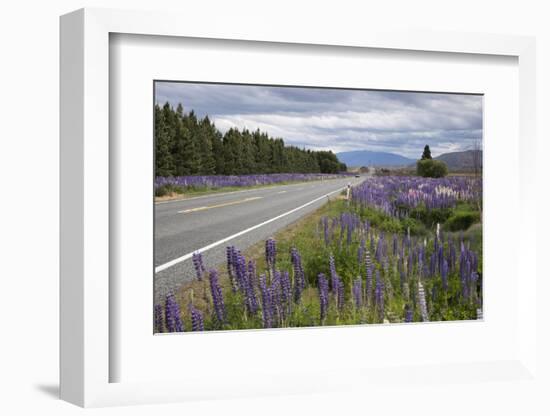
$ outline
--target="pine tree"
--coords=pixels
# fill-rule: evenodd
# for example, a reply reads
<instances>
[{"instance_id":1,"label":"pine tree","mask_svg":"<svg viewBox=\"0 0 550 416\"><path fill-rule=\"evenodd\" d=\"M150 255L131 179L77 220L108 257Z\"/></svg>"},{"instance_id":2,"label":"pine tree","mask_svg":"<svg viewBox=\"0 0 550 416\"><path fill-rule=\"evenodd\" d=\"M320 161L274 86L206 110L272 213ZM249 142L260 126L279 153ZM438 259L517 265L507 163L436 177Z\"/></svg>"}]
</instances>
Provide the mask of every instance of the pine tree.
<instances>
[{"instance_id":1,"label":"pine tree","mask_svg":"<svg viewBox=\"0 0 550 416\"><path fill-rule=\"evenodd\" d=\"M236 175L241 174L242 169L241 150L241 133L236 129L230 128L223 137L224 172L225 175Z\"/></svg>"},{"instance_id":2,"label":"pine tree","mask_svg":"<svg viewBox=\"0 0 550 416\"><path fill-rule=\"evenodd\" d=\"M161 110L157 104L155 107L155 151L156 175L161 176L170 176L174 174L174 165L172 153L172 145L174 133L173 124L171 117L172 110L167 102Z\"/></svg>"},{"instance_id":3,"label":"pine tree","mask_svg":"<svg viewBox=\"0 0 550 416\"><path fill-rule=\"evenodd\" d=\"M214 124L211 125L213 134L212 139L212 150L214 158L215 164L215 174L220 175L224 174L224 162L223 143L222 134L216 129Z\"/></svg>"},{"instance_id":4,"label":"pine tree","mask_svg":"<svg viewBox=\"0 0 550 416\"><path fill-rule=\"evenodd\" d=\"M216 169L216 162L214 158L213 147L213 141L215 137L215 132L207 115L205 118L199 122L198 129L197 127L199 149L201 164L199 173L203 175L211 175L215 173Z\"/></svg>"},{"instance_id":5,"label":"pine tree","mask_svg":"<svg viewBox=\"0 0 550 416\"><path fill-rule=\"evenodd\" d=\"M245 129L242 133L242 149L243 153L242 157L243 161L243 171L247 174L252 174L256 173L257 168L256 167L255 152L256 154L254 140L252 135L249 131Z\"/></svg>"},{"instance_id":6,"label":"pine tree","mask_svg":"<svg viewBox=\"0 0 550 416\"><path fill-rule=\"evenodd\" d=\"M175 167L175 176L181 176L190 175L195 173L195 164L194 160L196 156L196 150L191 135L190 131L184 122L184 118L177 113L176 122L175 137L173 145L173 155Z\"/></svg>"}]
</instances>

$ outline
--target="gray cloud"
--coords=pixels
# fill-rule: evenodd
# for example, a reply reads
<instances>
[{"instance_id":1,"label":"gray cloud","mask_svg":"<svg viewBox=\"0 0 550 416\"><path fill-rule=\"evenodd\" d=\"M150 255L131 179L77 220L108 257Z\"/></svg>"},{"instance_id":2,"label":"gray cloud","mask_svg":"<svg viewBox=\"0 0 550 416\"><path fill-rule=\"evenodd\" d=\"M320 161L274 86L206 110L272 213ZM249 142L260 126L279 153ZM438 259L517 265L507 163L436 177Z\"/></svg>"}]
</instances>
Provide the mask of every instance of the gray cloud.
<instances>
[{"instance_id":1,"label":"gray cloud","mask_svg":"<svg viewBox=\"0 0 550 416\"><path fill-rule=\"evenodd\" d=\"M385 151L416 158L426 143L435 155L450 151L467 150L482 138L482 97L478 95L331 89L292 87L275 87L238 85L157 82L155 100L161 105L167 102L174 106L181 102L185 111L193 110L200 117L208 115L222 132L232 127L266 130L270 135L284 138L288 144L315 149L330 149L334 151L366 150Z\"/></svg>"}]
</instances>

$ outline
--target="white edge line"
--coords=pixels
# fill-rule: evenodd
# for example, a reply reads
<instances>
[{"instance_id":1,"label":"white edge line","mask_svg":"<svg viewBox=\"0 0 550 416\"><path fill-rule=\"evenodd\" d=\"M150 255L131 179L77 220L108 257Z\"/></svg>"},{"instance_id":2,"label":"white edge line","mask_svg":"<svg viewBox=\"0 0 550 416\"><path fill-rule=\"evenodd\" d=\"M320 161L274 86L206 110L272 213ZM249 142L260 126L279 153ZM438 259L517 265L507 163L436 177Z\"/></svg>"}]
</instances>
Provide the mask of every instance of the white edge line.
<instances>
[{"instance_id":1,"label":"white edge line","mask_svg":"<svg viewBox=\"0 0 550 416\"><path fill-rule=\"evenodd\" d=\"M154 269L156 274L171 267L192 257L193 253L202 253L233 239L277 220L291 214L312 204L337 192L341 191L346 188L338 188L338 189L323 195L317 198L291 210L277 216L232 235L206 246L189 253L158 266Z\"/></svg>"}]
</instances>

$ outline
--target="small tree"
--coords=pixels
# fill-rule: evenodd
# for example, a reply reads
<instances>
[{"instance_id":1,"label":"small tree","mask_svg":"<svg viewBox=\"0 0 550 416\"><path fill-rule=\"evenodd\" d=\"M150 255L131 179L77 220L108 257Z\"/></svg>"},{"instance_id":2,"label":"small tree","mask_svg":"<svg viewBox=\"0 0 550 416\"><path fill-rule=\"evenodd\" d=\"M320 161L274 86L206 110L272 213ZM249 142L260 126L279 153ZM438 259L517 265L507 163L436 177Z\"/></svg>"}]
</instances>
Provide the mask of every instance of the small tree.
<instances>
[{"instance_id":1,"label":"small tree","mask_svg":"<svg viewBox=\"0 0 550 416\"><path fill-rule=\"evenodd\" d=\"M421 160L425 160L429 159L432 160L431 151L428 145L425 145L423 153L421 157Z\"/></svg>"},{"instance_id":2,"label":"small tree","mask_svg":"<svg viewBox=\"0 0 550 416\"><path fill-rule=\"evenodd\" d=\"M417 175L424 177L440 178L446 176L448 172L447 167L445 163L439 160L429 159L422 160L417 160Z\"/></svg>"}]
</instances>

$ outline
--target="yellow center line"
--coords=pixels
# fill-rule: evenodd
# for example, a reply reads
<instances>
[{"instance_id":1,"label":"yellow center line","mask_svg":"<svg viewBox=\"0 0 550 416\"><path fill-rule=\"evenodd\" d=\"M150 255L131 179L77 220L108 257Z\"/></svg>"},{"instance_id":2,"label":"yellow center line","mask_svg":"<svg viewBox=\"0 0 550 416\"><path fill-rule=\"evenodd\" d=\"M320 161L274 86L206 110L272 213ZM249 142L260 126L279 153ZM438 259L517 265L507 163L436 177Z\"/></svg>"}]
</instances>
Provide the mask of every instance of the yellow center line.
<instances>
[{"instance_id":1,"label":"yellow center line","mask_svg":"<svg viewBox=\"0 0 550 416\"><path fill-rule=\"evenodd\" d=\"M234 205L243 203L255 200L261 199L264 197L253 197L247 198L240 200L214 205L200 207L184 210L178 211L178 213L189 213L201 211L210 209L217 208Z\"/></svg>"},{"instance_id":2,"label":"yellow center line","mask_svg":"<svg viewBox=\"0 0 550 416\"><path fill-rule=\"evenodd\" d=\"M279 194L285 193L288 191L284 190L276 193Z\"/></svg>"}]
</instances>

